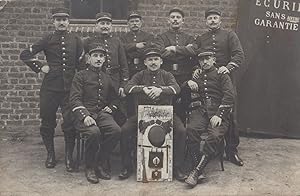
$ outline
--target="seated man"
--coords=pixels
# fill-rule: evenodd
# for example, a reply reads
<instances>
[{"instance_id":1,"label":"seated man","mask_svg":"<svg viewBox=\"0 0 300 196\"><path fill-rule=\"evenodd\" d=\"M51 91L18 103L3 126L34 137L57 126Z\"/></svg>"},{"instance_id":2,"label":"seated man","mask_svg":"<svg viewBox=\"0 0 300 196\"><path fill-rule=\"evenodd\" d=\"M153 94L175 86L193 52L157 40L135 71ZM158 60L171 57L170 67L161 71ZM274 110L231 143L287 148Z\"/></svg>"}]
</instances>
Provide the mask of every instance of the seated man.
<instances>
[{"instance_id":1,"label":"seated man","mask_svg":"<svg viewBox=\"0 0 300 196\"><path fill-rule=\"evenodd\" d=\"M73 80L70 96L70 100L71 106L76 118L75 125L76 129L88 136L86 143L85 149L86 177L89 182L94 183L99 183L98 177L107 180L111 178L109 172L103 168L104 162L108 159L110 154L120 139L120 134L121 130L113 118L112 115L118 108L117 102L118 96L115 91L110 77L102 71L102 67L106 59L106 51L104 47L93 43L89 49L89 62L90 66L85 70L78 72L75 76Z\"/></svg>"},{"instance_id":2,"label":"seated man","mask_svg":"<svg viewBox=\"0 0 300 196\"><path fill-rule=\"evenodd\" d=\"M149 47L145 51L145 56L144 63L148 69L141 71L134 75L125 87L125 94L134 94L139 96L139 104L146 105L172 105L172 95L176 95L180 92L180 88L172 74L164 70L160 69L162 62L161 54L158 48ZM131 150L129 147L131 137L137 134L137 115L136 115L129 118L126 123L122 126L121 137L121 149L123 169L119 176L120 179L127 179L132 173L132 167L130 155ZM174 122L174 169L175 167L174 174L176 179L184 181L185 177L181 171L181 167L184 159L184 154L186 135L186 131L183 124L175 113L173 118Z\"/></svg>"},{"instance_id":3,"label":"seated man","mask_svg":"<svg viewBox=\"0 0 300 196\"><path fill-rule=\"evenodd\" d=\"M187 128L188 139L187 144L190 150L195 167L190 173L188 177L185 181L189 186L193 187L197 184L199 175L201 175L208 162L218 153L218 147L225 133L228 129L229 123L229 114L234 103L234 89L230 78L228 74L218 74L218 70L215 66L216 59L213 52L203 52L198 54L200 68L196 71L201 72L200 77L196 80L190 80L184 83L183 90L191 93L191 101L189 108L191 112ZM203 148L200 149L200 143L201 139L200 136L204 133L208 134L204 142Z\"/></svg>"}]
</instances>

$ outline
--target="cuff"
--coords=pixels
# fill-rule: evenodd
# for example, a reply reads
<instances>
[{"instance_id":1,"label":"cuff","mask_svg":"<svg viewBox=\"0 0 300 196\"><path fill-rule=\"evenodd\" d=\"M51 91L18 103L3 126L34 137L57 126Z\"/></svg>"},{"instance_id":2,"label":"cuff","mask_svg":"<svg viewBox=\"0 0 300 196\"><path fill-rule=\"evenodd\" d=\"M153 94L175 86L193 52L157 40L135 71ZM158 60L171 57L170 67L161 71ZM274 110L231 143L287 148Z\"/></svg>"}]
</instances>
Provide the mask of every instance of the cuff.
<instances>
[{"instance_id":1,"label":"cuff","mask_svg":"<svg viewBox=\"0 0 300 196\"><path fill-rule=\"evenodd\" d=\"M90 116L90 114L88 110L84 107L82 106L78 106L80 107L73 108L72 110L74 113L77 119L80 119L78 120L82 121L88 116Z\"/></svg>"}]
</instances>

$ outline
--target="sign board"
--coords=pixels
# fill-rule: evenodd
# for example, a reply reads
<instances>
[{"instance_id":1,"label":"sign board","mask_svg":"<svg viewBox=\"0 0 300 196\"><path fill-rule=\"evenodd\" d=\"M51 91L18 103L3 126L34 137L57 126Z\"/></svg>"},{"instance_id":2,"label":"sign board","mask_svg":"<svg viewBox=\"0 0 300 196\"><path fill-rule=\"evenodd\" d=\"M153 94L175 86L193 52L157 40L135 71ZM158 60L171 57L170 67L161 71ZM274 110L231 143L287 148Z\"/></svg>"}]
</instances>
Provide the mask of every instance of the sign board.
<instances>
[{"instance_id":1,"label":"sign board","mask_svg":"<svg viewBox=\"0 0 300 196\"><path fill-rule=\"evenodd\" d=\"M238 90L239 94L238 107L238 120L241 131L252 132L261 132L271 135L293 137L300 138L300 54L300 2L297 0L240 0L239 5L239 10L237 32L245 52L246 58L245 66L248 68L239 82Z\"/></svg>"},{"instance_id":2,"label":"sign board","mask_svg":"<svg viewBox=\"0 0 300 196\"><path fill-rule=\"evenodd\" d=\"M138 128L137 151L137 181L147 182L150 181L172 181L173 149L173 106L147 105L138 105Z\"/></svg>"}]
</instances>

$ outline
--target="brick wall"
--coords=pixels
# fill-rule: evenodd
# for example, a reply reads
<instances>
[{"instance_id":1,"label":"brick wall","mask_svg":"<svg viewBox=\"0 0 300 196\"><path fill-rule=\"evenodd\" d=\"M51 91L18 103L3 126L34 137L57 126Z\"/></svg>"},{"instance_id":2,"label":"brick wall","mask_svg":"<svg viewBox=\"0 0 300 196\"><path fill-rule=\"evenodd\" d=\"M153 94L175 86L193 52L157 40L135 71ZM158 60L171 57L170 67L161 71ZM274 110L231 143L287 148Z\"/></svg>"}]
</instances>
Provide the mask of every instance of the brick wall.
<instances>
[{"instance_id":1,"label":"brick wall","mask_svg":"<svg viewBox=\"0 0 300 196\"><path fill-rule=\"evenodd\" d=\"M9 0L6 6L0 12L0 128L4 130L5 128L18 126L29 127L33 126L37 127L39 124L39 90L43 74L36 74L24 65L19 59L19 54L22 49L26 48L29 44L34 42L53 29L50 18L50 11L53 7L62 6L68 6L71 0ZM132 7L136 7L144 16L145 26L145 30L155 33L159 33L164 31L168 28L166 15L169 9L175 6L181 7L185 11L186 15L184 29L191 34L198 34L203 33L205 29L204 16L204 10L209 7L219 7L224 13L223 26L227 29L235 28L237 13L237 8L238 0L176 0L131 0L131 3L138 3ZM39 58L44 61L44 56L40 53Z\"/></svg>"}]
</instances>

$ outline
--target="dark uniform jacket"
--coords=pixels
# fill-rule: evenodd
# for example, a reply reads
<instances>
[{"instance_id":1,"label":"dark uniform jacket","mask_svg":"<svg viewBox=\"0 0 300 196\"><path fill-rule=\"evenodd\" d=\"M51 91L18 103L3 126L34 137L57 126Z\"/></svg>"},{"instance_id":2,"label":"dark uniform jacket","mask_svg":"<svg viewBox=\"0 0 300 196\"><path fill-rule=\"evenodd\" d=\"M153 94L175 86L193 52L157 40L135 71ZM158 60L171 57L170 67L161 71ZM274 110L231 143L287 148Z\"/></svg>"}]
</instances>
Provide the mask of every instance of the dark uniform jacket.
<instances>
[{"instance_id":1,"label":"dark uniform jacket","mask_svg":"<svg viewBox=\"0 0 300 196\"><path fill-rule=\"evenodd\" d=\"M99 34L92 37L88 38L84 41L84 48L86 52L90 50L90 44L96 43L100 43L104 45L107 51L107 55L106 62L107 62L104 68L104 72L111 76L115 90L118 91L119 88L122 87L128 82L129 76L128 66L127 61L126 54L124 48L119 39L114 37L111 35L103 35Z\"/></svg>"},{"instance_id":2,"label":"dark uniform jacket","mask_svg":"<svg viewBox=\"0 0 300 196\"><path fill-rule=\"evenodd\" d=\"M138 99L138 104L143 105L143 104L148 105L146 104L165 105L171 105L172 101L172 95L176 95L180 92L180 88L176 81L174 77L171 73L164 70L160 69L154 72L150 71L146 69L139 72L133 76L125 87L125 93L128 94L138 94L139 98ZM154 86L159 87L163 90L160 96L157 100L153 100L144 94L143 89L144 87L148 87L150 86Z\"/></svg>"},{"instance_id":3,"label":"dark uniform jacket","mask_svg":"<svg viewBox=\"0 0 300 196\"><path fill-rule=\"evenodd\" d=\"M127 57L128 66L129 68L130 76L134 75L137 72L142 70L146 68L143 61L143 49L136 48L136 43L142 42L146 42L146 45L150 45L151 41L153 41L154 36L152 34L139 30L141 31L135 32L131 31L124 34L121 38L121 40L125 49Z\"/></svg>"},{"instance_id":4,"label":"dark uniform jacket","mask_svg":"<svg viewBox=\"0 0 300 196\"><path fill-rule=\"evenodd\" d=\"M228 74L217 74L217 68L213 67L209 70L201 72L200 78L195 81L198 85L198 92L192 92L188 86L186 81L183 86L183 91L191 92L191 98L189 106L189 110L193 110L199 107L204 107L207 111L209 119L210 118L215 115L216 115L224 119L228 117L228 114L231 110L233 106L234 102L234 90L231 79Z\"/></svg>"},{"instance_id":5,"label":"dark uniform jacket","mask_svg":"<svg viewBox=\"0 0 300 196\"><path fill-rule=\"evenodd\" d=\"M63 32L57 31L44 37L36 43L30 46L30 48L23 51L20 55L20 59L24 61L34 72L39 73L42 67L42 63L37 60L32 60L38 52L43 51L46 57L47 63L50 68L49 73L45 74L42 85L41 89L61 92L70 90L71 84L76 70L84 69L85 67L80 63L80 59L83 54L83 45L81 40L76 34L66 31Z\"/></svg>"},{"instance_id":6,"label":"dark uniform jacket","mask_svg":"<svg viewBox=\"0 0 300 196\"><path fill-rule=\"evenodd\" d=\"M176 46L176 52L174 53L167 53L165 50L162 55L164 62L162 69L169 71L176 76L176 75L187 74L191 74L193 66L194 66L194 62L192 58L195 54L195 52L192 48L192 46L188 46L188 45L193 43L194 42L194 38L180 30L176 31L175 31L171 29L166 32L159 35L157 37L155 40L155 44L159 46L161 50L169 46ZM178 70L176 71L173 70L172 67L173 64L178 64Z\"/></svg>"},{"instance_id":7,"label":"dark uniform jacket","mask_svg":"<svg viewBox=\"0 0 300 196\"><path fill-rule=\"evenodd\" d=\"M118 97L114 89L111 78L101 70L90 65L86 70L83 70L77 73L76 74L73 80L72 86L70 94L70 102L72 110L78 118L79 120L83 120L87 116L91 116L95 119L97 119L97 115L101 112L104 107L109 106L114 112L118 107L118 103L117 99Z\"/></svg>"},{"instance_id":8,"label":"dark uniform jacket","mask_svg":"<svg viewBox=\"0 0 300 196\"><path fill-rule=\"evenodd\" d=\"M218 28L220 29L212 30L211 30L197 37L195 42L196 44L196 48L200 49L202 51L208 51L215 52L216 60L216 65L220 66L226 66L229 70L230 72L242 66L244 59L244 53L242 47L238 38L235 32L233 31L229 31Z\"/></svg>"}]
</instances>

